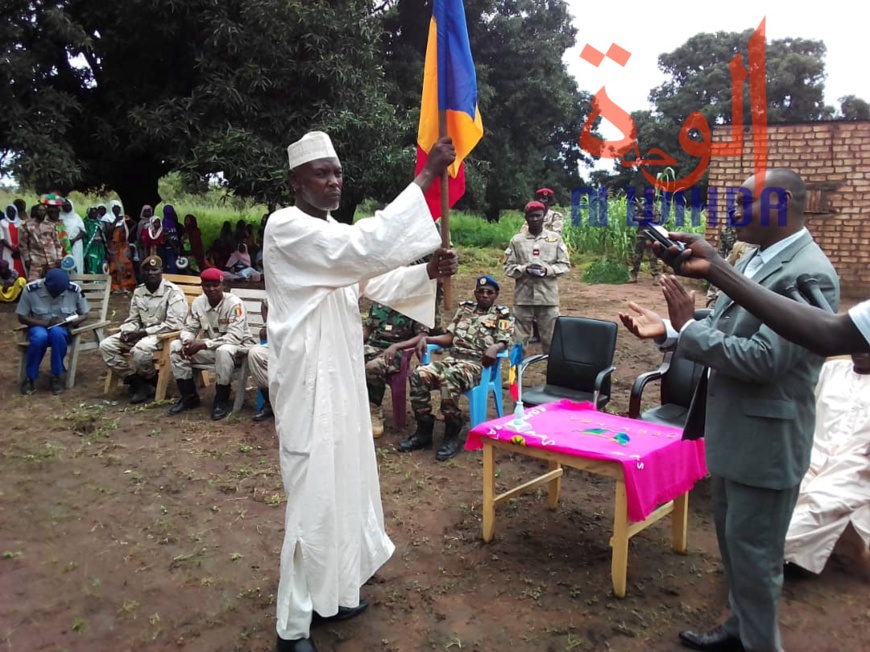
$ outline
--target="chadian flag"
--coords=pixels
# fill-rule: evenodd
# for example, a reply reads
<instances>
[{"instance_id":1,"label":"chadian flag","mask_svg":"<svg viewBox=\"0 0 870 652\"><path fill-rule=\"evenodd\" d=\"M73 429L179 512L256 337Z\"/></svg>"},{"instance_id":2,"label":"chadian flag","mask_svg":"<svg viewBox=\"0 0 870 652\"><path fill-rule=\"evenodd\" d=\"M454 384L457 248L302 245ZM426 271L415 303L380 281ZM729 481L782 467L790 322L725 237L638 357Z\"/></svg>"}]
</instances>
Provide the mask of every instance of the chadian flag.
<instances>
[{"instance_id":1,"label":"chadian flag","mask_svg":"<svg viewBox=\"0 0 870 652\"><path fill-rule=\"evenodd\" d=\"M517 402L519 398L518 379L518 374L519 366L523 359L523 348L522 344L516 343L512 349L510 355L509 386L510 393L514 401Z\"/></svg>"},{"instance_id":2,"label":"chadian flag","mask_svg":"<svg viewBox=\"0 0 870 652\"><path fill-rule=\"evenodd\" d=\"M455 161L448 170L448 204L452 207L465 192L464 158L471 152L483 135L483 126L477 103L477 90L476 75L469 42L463 0L434 0L428 36L418 136L417 160L415 175L423 169L429 152L439 137L439 109L446 111L447 135L452 137L456 153ZM425 196L434 220L441 216L440 183L433 183Z\"/></svg>"}]
</instances>

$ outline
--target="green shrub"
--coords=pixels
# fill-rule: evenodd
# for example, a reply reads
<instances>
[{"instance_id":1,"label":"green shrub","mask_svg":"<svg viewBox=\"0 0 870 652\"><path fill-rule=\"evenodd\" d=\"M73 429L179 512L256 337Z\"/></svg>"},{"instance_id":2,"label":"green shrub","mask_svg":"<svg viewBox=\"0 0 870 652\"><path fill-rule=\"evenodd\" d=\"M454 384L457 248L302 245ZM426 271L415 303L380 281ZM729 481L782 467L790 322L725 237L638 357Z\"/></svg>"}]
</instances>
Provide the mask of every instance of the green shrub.
<instances>
[{"instance_id":1,"label":"green shrub","mask_svg":"<svg viewBox=\"0 0 870 652\"><path fill-rule=\"evenodd\" d=\"M627 266L624 263L607 259L600 259L589 266L586 270L583 276L583 281L588 284L625 284L629 279L629 274Z\"/></svg>"}]
</instances>

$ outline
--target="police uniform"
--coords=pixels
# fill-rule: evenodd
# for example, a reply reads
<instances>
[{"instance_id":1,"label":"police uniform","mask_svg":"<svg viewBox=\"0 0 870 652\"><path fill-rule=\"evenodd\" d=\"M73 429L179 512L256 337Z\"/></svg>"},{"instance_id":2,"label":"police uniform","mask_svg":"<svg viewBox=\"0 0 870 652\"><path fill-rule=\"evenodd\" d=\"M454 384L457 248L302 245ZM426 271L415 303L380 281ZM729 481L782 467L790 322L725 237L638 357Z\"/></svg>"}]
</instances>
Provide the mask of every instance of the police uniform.
<instances>
[{"instance_id":1,"label":"police uniform","mask_svg":"<svg viewBox=\"0 0 870 652\"><path fill-rule=\"evenodd\" d=\"M235 366L240 356L256 343L250 332L243 300L230 293L224 292L222 301L214 309L209 303L206 295L199 296L192 303L179 340L173 341L170 350L170 360L173 376L178 380L191 380L193 375L192 364L214 365L217 385L226 387L230 384ZM207 348L198 352L188 360L182 353L183 345L198 339L203 340ZM197 337L201 330L204 336Z\"/></svg>"},{"instance_id":2,"label":"police uniform","mask_svg":"<svg viewBox=\"0 0 870 652\"><path fill-rule=\"evenodd\" d=\"M41 221L31 218L22 225L19 236L20 253L28 267L28 280L32 281L42 278L50 269L58 266L64 254L55 224L47 218Z\"/></svg>"},{"instance_id":3,"label":"police uniform","mask_svg":"<svg viewBox=\"0 0 870 652\"><path fill-rule=\"evenodd\" d=\"M508 255L503 269L507 276L516 279L516 287L514 297L514 312L517 341L526 346L531 336L533 320L538 323L544 353L548 354L556 319L559 315L559 298L557 277L566 273L570 266L566 244L558 233L544 229L536 236L529 233L520 233L513 237L508 248ZM539 264L547 272L543 277L530 276L526 271L529 265Z\"/></svg>"},{"instance_id":4,"label":"police uniform","mask_svg":"<svg viewBox=\"0 0 870 652\"><path fill-rule=\"evenodd\" d=\"M400 368L402 353L398 353L391 363L387 363L383 354L391 345L409 340L419 334L429 332L425 326L386 306L376 303L371 306L367 320L364 325L369 335L364 347L366 379L369 401L376 406L381 405L385 391L387 376L398 372Z\"/></svg>"},{"instance_id":5,"label":"police uniform","mask_svg":"<svg viewBox=\"0 0 870 652\"><path fill-rule=\"evenodd\" d=\"M169 281L163 280L152 294L143 283L135 289L132 296L129 317L120 325L120 332L104 339L100 344L100 351L106 364L123 379L135 373L145 379L153 377L156 373L153 362L154 354L162 348L163 342L157 335L172 331L182 330L188 311L187 301L182 290ZM144 331L147 335L132 344L125 343L121 338L122 333ZM151 267L162 269L162 260L156 256L151 256L142 261L142 270ZM125 356L130 353L130 362Z\"/></svg>"},{"instance_id":6,"label":"police uniform","mask_svg":"<svg viewBox=\"0 0 870 652\"><path fill-rule=\"evenodd\" d=\"M410 397L412 409L417 417L431 414L431 390L439 389L442 397L441 409L446 421L461 421L461 412L458 407L458 400L461 394L479 383L483 368L481 360L483 354L490 345L501 343L508 347L513 337L513 320L509 309L504 306L494 305L485 313L478 312L476 301L464 301L459 307L452 322L446 330L454 336L449 356L442 361L418 366L410 377Z\"/></svg>"},{"instance_id":7,"label":"police uniform","mask_svg":"<svg viewBox=\"0 0 870 652\"><path fill-rule=\"evenodd\" d=\"M71 282L57 297L53 297L46 286L46 279L39 279L26 285L21 295L16 311L16 315L47 321L57 317L65 319L88 314L89 305L79 285ZM48 347L51 347L51 372L53 376L59 376L64 373L64 362L70 339L69 328L63 324L50 327L28 326L28 338L29 342L26 358L26 376L29 381L35 381L38 376L39 367ZM65 272L55 270L65 276Z\"/></svg>"}]
</instances>

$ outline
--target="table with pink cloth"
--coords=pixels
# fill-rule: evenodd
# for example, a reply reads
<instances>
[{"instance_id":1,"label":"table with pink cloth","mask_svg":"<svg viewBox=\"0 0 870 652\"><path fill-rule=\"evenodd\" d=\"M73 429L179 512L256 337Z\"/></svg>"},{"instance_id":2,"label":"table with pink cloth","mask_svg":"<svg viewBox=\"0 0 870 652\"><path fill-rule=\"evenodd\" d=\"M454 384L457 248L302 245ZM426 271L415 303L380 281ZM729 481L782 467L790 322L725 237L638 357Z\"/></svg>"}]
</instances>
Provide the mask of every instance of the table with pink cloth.
<instances>
[{"instance_id":1,"label":"table with pink cloth","mask_svg":"<svg viewBox=\"0 0 870 652\"><path fill-rule=\"evenodd\" d=\"M518 494L545 484L549 486L549 508L557 508L563 465L610 477L616 481L614 516L612 574L615 595L624 597L627 578L628 539L665 516L670 515L672 524L672 548L677 552L684 553L687 545L688 493L697 481L707 475L703 440L683 441L681 430L597 411L592 404L563 400L526 409L524 417L531 429L519 430L510 427L513 415L480 424L469 432L466 450L484 450L483 539L490 542L494 534L494 506ZM500 495L495 494L494 449L504 449L514 453L545 460L550 464L548 472Z\"/></svg>"}]
</instances>

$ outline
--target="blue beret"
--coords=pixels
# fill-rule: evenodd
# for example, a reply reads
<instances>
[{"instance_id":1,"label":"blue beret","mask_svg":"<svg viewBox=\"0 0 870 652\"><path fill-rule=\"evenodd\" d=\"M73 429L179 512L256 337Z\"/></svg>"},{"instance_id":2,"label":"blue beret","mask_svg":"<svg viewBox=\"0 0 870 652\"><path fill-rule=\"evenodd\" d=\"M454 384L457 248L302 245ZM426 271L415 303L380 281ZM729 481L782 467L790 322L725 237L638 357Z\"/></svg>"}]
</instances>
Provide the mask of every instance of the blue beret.
<instances>
[{"instance_id":1,"label":"blue beret","mask_svg":"<svg viewBox=\"0 0 870 652\"><path fill-rule=\"evenodd\" d=\"M496 291L500 292L500 287L497 281L492 277L488 275L484 275L477 278L476 285L479 287L486 285L490 285L494 287Z\"/></svg>"}]
</instances>

